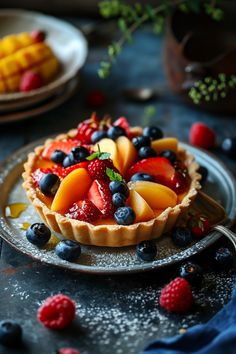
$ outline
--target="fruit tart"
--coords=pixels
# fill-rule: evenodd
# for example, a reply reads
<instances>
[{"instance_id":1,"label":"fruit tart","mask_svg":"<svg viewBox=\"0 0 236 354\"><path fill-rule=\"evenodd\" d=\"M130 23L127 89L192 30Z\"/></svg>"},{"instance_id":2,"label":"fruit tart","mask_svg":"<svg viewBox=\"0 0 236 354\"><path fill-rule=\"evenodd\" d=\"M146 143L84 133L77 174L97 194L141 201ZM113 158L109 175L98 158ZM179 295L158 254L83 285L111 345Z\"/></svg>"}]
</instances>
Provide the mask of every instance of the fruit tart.
<instances>
[{"instance_id":1,"label":"fruit tart","mask_svg":"<svg viewBox=\"0 0 236 354\"><path fill-rule=\"evenodd\" d=\"M79 124L77 129L72 130L53 139L48 139L43 146L36 147L34 152L30 153L24 166L25 170L23 176L24 181L23 186L30 201L40 216L51 229L69 239L73 239L87 245L118 247L137 244L142 241L159 237L173 228L178 219L186 212L200 189L200 176L197 172L198 166L193 157L179 145L176 138L163 137L163 133L159 128L154 126L142 128L138 127L130 127L126 119L122 117L112 123L109 117L100 120L95 113L90 118Z\"/></svg>"},{"instance_id":2,"label":"fruit tart","mask_svg":"<svg viewBox=\"0 0 236 354\"><path fill-rule=\"evenodd\" d=\"M20 91L27 92L39 88L52 80L58 72L60 67L60 63L50 47L45 41L46 34L41 31L33 31L31 32L23 32L18 34L14 34L6 36L0 40L0 94L15 92Z\"/></svg>"}]
</instances>

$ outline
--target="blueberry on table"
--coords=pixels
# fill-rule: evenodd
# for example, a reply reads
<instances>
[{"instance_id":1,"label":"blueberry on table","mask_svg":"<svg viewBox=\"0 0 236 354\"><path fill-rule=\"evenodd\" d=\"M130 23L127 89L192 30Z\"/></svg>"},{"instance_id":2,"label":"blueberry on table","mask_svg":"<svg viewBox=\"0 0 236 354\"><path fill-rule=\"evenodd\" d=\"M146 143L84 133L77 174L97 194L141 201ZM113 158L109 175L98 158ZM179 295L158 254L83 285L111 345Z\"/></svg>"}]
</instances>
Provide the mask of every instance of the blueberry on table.
<instances>
[{"instance_id":1,"label":"blueberry on table","mask_svg":"<svg viewBox=\"0 0 236 354\"><path fill-rule=\"evenodd\" d=\"M192 241L192 236L191 232L188 228L182 227L176 227L173 231L171 237L172 235L172 240L175 245L179 247L185 247L189 245Z\"/></svg>"},{"instance_id":2,"label":"blueberry on table","mask_svg":"<svg viewBox=\"0 0 236 354\"><path fill-rule=\"evenodd\" d=\"M125 206L126 198L123 194L119 193L116 193L112 195L112 202L114 206L119 207L123 207Z\"/></svg>"},{"instance_id":3,"label":"blueberry on table","mask_svg":"<svg viewBox=\"0 0 236 354\"><path fill-rule=\"evenodd\" d=\"M181 277L187 280L190 284L195 285L200 285L202 281L203 275L203 271L201 267L197 264L190 262L188 262L182 265L181 265L179 274L180 276Z\"/></svg>"},{"instance_id":4,"label":"blueberry on table","mask_svg":"<svg viewBox=\"0 0 236 354\"><path fill-rule=\"evenodd\" d=\"M149 146L145 146L141 147L138 151L138 155L139 159L144 159L154 157L158 156L157 155L157 154L155 150Z\"/></svg>"},{"instance_id":5,"label":"blueberry on table","mask_svg":"<svg viewBox=\"0 0 236 354\"><path fill-rule=\"evenodd\" d=\"M223 140L221 147L224 153L230 157L236 159L236 137L230 137L232 138L227 138Z\"/></svg>"},{"instance_id":6,"label":"blueberry on table","mask_svg":"<svg viewBox=\"0 0 236 354\"><path fill-rule=\"evenodd\" d=\"M39 247L43 247L49 240L51 236L51 232L49 228L43 223L33 223L26 231L26 237L29 242Z\"/></svg>"},{"instance_id":7,"label":"blueberry on table","mask_svg":"<svg viewBox=\"0 0 236 354\"><path fill-rule=\"evenodd\" d=\"M136 216L134 210L130 207L119 207L114 214L115 221L120 225L129 225L133 224Z\"/></svg>"},{"instance_id":8,"label":"blueberry on table","mask_svg":"<svg viewBox=\"0 0 236 354\"><path fill-rule=\"evenodd\" d=\"M78 259L81 253L81 247L79 242L71 240L62 240L56 245L55 252L58 257L62 259L67 261L72 262Z\"/></svg>"},{"instance_id":9,"label":"blueberry on table","mask_svg":"<svg viewBox=\"0 0 236 354\"><path fill-rule=\"evenodd\" d=\"M92 134L91 139L92 143L94 144L101 140L102 139L107 137L107 131L101 130L97 130L99 131L96 131Z\"/></svg>"},{"instance_id":10,"label":"blueberry on table","mask_svg":"<svg viewBox=\"0 0 236 354\"><path fill-rule=\"evenodd\" d=\"M155 126L148 126L150 127L145 127L143 130L143 134L144 136L148 136L151 140L155 140L163 138L163 133L161 129Z\"/></svg>"},{"instance_id":11,"label":"blueberry on table","mask_svg":"<svg viewBox=\"0 0 236 354\"><path fill-rule=\"evenodd\" d=\"M153 261L155 258L157 253L157 249L156 244L152 241L146 240L148 241L143 241L136 246L136 251L138 258L142 259L144 261Z\"/></svg>"},{"instance_id":12,"label":"blueberry on table","mask_svg":"<svg viewBox=\"0 0 236 354\"><path fill-rule=\"evenodd\" d=\"M148 181L152 182L154 181L154 177L146 173L138 173L134 174L131 178L131 181L135 182L136 181Z\"/></svg>"},{"instance_id":13,"label":"blueberry on table","mask_svg":"<svg viewBox=\"0 0 236 354\"><path fill-rule=\"evenodd\" d=\"M142 147L146 146L150 146L151 144L151 139L147 136L137 136L132 139L132 142L135 148L138 150Z\"/></svg>"},{"instance_id":14,"label":"blueberry on table","mask_svg":"<svg viewBox=\"0 0 236 354\"><path fill-rule=\"evenodd\" d=\"M59 164L63 164L63 162L67 155L63 151L59 150L55 150L52 154L51 156L51 160L56 163Z\"/></svg>"},{"instance_id":15,"label":"blueberry on table","mask_svg":"<svg viewBox=\"0 0 236 354\"><path fill-rule=\"evenodd\" d=\"M122 136L126 136L126 132L125 131L122 127L118 126L113 126L109 128L107 132L107 137L110 139L115 140L119 137Z\"/></svg>"},{"instance_id":16,"label":"blueberry on table","mask_svg":"<svg viewBox=\"0 0 236 354\"><path fill-rule=\"evenodd\" d=\"M123 194L127 199L129 195L129 189L126 183L122 181L111 181L109 184L109 188L112 194L119 193Z\"/></svg>"},{"instance_id":17,"label":"blueberry on table","mask_svg":"<svg viewBox=\"0 0 236 354\"><path fill-rule=\"evenodd\" d=\"M19 345L22 340L22 330L21 326L17 323L13 321L9 320L5 320L0 322L0 344L4 345L5 346L14 346Z\"/></svg>"},{"instance_id":18,"label":"blueberry on table","mask_svg":"<svg viewBox=\"0 0 236 354\"><path fill-rule=\"evenodd\" d=\"M39 184L39 188L42 193L47 196L54 196L56 193L58 189L60 184L60 180L58 176L55 174L51 173L47 173L40 179Z\"/></svg>"},{"instance_id":19,"label":"blueberry on table","mask_svg":"<svg viewBox=\"0 0 236 354\"><path fill-rule=\"evenodd\" d=\"M227 270L231 268L234 262L234 257L232 252L227 248L222 247L217 250L216 251L214 257L215 264L218 269Z\"/></svg>"},{"instance_id":20,"label":"blueberry on table","mask_svg":"<svg viewBox=\"0 0 236 354\"><path fill-rule=\"evenodd\" d=\"M159 155L159 156L167 158L173 165L177 160L177 157L175 152L171 150L166 150L162 151Z\"/></svg>"}]
</instances>

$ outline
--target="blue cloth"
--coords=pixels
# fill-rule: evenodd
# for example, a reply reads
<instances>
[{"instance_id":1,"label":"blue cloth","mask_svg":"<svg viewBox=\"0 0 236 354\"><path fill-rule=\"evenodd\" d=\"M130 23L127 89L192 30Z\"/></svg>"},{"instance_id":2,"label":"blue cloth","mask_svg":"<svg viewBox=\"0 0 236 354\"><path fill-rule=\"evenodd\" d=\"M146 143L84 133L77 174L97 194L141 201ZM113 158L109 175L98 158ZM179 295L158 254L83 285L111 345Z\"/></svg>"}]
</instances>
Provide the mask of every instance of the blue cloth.
<instances>
[{"instance_id":1,"label":"blue cloth","mask_svg":"<svg viewBox=\"0 0 236 354\"><path fill-rule=\"evenodd\" d=\"M150 344L141 354L184 354L188 353L199 354L236 354L236 288L235 286L231 301L207 323L203 325L197 325L188 330L185 334L166 339L158 340Z\"/></svg>"}]
</instances>

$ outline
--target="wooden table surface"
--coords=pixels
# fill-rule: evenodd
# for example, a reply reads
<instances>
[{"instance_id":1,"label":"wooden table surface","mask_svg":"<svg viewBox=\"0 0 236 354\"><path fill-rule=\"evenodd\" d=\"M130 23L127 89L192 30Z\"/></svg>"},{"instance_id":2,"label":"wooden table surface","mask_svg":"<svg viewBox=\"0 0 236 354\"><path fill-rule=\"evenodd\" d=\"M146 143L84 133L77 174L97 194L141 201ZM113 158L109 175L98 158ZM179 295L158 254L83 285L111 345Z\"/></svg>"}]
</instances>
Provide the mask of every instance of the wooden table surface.
<instances>
[{"instance_id":1,"label":"wooden table surface","mask_svg":"<svg viewBox=\"0 0 236 354\"><path fill-rule=\"evenodd\" d=\"M155 272L130 276L96 276L82 275L47 266L33 261L14 250L3 241L0 250L0 280L1 286L0 319L15 319L22 324L24 332L24 345L20 348L8 350L0 346L0 353L35 354L41 353L50 354L62 346L70 346L78 348L82 354L128 354L137 353L154 338L175 335L182 329L206 321L229 300L236 273L235 268L228 272L215 272L213 267L205 260L212 253L212 249L197 257L197 261L203 265L205 270L205 279L203 288L195 291L196 305L192 311L186 315L168 315L159 308L158 301L160 290L164 284L177 274L177 269L170 268L164 272ZM88 117L92 109L85 103L89 91L97 89L104 91L108 99L105 105L97 110L100 115L108 113L115 118L124 115L135 125L144 124L144 114L147 104L139 104L128 101L121 94L124 88L141 86L165 87L166 83L162 60L163 39L157 37L148 29L138 32L132 45L126 48L118 60L110 77L103 81L99 80L96 73L99 63L105 52L105 45L99 41L91 43L89 56L81 75L80 88L73 97L61 107L33 119L10 125L0 125L0 160L4 159L18 149L34 140L48 135L65 131L69 128L74 127L82 120ZM150 103L157 110L149 123L159 125L167 135L174 135L184 142L188 141L189 128L193 122L202 121L210 125L216 132L219 143L224 137L236 135L235 117L211 115L186 106L167 89L160 97ZM62 332L55 332L45 329L37 322L36 315L39 305L47 296L62 292L72 297L77 302L77 318L73 326ZM236 173L236 163L225 157L217 149L213 152L224 160L225 164ZM73 19L71 21L76 24L81 22Z\"/></svg>"}]
</instances>

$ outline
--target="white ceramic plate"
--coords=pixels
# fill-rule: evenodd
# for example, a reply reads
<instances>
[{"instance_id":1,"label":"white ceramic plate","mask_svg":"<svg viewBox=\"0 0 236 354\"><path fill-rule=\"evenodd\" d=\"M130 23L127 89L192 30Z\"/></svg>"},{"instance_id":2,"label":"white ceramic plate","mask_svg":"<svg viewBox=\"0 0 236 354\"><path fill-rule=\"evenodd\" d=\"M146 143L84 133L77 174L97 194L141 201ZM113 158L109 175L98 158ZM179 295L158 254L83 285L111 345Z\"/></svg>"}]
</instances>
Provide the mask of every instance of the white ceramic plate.
<instances>
[{"instance_id":1,"label":"white ceramic plate","mask_svg":"<svg viewBox=\"0 0 236 354\"><path fill-rule=\"evenodd\" d=\"M30 103L35 103L48 97L59 90L64 85L78 74L79 71L85 62L87 55L87 42L83 34L77 28L66 22L50 16L44 15L40 13L27 11L19 9L6 9L4 10L0 10L0 38L12 33L18 33L24 31L31 31L37 29L39 29L47 32L47 38L46 40L52 48L59 60L62 66L61 72L58 75L52 82L36 90L31 91L27 93L23 93L19 92L7 94L0 94L0 108L10 102L14 102L14 109L16 109L18 104L22 106L22 99L26 104L29 99Z\"/></svg>"}]
</instances>

